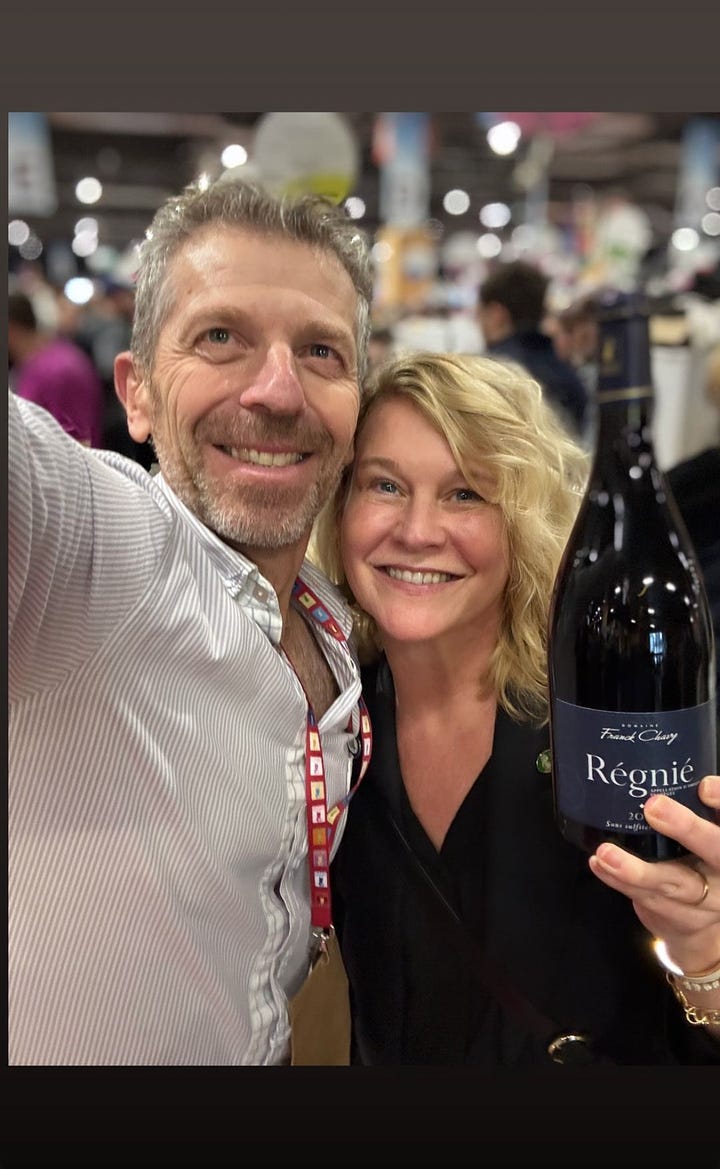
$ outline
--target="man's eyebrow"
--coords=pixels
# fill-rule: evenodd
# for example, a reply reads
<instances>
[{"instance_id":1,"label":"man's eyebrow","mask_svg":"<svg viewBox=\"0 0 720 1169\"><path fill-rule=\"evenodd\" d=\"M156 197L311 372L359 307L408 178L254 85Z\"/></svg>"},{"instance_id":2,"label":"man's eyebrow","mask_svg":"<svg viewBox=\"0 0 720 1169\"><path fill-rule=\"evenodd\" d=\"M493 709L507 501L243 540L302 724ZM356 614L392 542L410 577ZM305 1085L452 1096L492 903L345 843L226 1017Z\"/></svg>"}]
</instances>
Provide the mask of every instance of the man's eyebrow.
<instances>
[{"instance_id":1,"label":"man's eyebrow","mask_svg":"<svg viewBox=\"0 0 720 1169\"><path fill-rule=\"evenodd\" d=\"M233 306L221 303L217 305L209 305L196 308L193 306L187 314L186 327L194 327L211 323L229 325L236 322L243 323L252 323L252 312Z\"/></svg>"},{"instance_id":2,"label":"man's eyebrow","mask_svg":"<svg viewBox=\"0 0 720 1169\"><path fill-rule=\"evenodd\" d=\"M304 323L299 331L303 337L316 338L339 345L350 346L354 351L355 345L355 337L353 331L349 328L344 328L318 319Z\"/></svg>"}]
</instances>

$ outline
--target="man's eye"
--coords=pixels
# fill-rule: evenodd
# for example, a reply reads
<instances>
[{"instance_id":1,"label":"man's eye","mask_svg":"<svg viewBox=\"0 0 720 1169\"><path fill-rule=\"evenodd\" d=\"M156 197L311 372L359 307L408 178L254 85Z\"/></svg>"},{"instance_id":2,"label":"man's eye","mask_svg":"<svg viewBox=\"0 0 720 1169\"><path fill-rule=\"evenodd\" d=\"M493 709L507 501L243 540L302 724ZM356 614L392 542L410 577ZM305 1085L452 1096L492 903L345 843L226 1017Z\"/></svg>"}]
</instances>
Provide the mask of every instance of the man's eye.
<instances>
[{"instance_id":1,"label":"man's eye","mask_svg":"<svg viewBox=\"0 0 720 1169\"><path fill-rule=\"evenodd\" d=\"M230 340L231 335L229 329L222 327L213 327L207 330L207 337L212 343L225 344Z\"/></svg>"},{"instance_id":2,"label":"man's eye","mask_svg":"<svg viewBox=\"0 0 720 1169\"><path fill-rule=\"evenodd\" d=\"M332 347L321 343L317 343L310 346L310 352L311 356L325 359L333 356L337 357L338 355Z\"/></svg>"}]
</instances>

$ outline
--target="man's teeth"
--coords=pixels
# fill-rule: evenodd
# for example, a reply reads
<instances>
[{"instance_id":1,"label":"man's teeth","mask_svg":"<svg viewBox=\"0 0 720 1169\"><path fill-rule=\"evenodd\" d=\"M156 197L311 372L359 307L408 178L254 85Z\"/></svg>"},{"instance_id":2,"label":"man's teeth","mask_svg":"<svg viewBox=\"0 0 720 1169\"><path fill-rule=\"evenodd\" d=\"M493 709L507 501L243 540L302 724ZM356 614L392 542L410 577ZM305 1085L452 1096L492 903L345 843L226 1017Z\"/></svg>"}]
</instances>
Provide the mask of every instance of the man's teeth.
<instances>
[{"instance_id":1,"label":"man's teeth","mask_svg":"<svg viewBox=\"0 0 720 1169\"><path fill-rule=\"evenodd\" d=\"M268 452L245 448L223 447L223 450L236 460L264 466L286 466L301 462L304 456L297 452Z\"/></svg>"},{"instance_id":2,"label":"man's teeth","mask_svg":"<svg viewBox=\"0 0 720 1169\"><path fill-rule=\"evenodd\" d=\"M392 568L387 568L386 571L388 575L394 579L409 583L421 585L443 583L455 578L450 574L438 572L414 572Z\"/></svg>"}]
</instances>

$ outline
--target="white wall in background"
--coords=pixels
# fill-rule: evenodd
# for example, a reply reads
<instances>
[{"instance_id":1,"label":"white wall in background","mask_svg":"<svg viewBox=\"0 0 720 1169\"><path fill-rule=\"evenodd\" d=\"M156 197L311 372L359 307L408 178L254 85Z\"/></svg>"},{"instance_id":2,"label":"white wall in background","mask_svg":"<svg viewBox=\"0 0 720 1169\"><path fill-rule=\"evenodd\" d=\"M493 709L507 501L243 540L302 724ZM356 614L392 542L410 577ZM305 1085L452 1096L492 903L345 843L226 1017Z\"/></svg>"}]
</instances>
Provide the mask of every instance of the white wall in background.
<instances>
[{"instance_id":1,"label":"white wall in background","mask_svg":"<svg viewBox=\"0 0 720 1169\"><path fill-rule=\"evenodd\" d=\"M651 354L652 374L656 397L653 431L657 460L661 469L666 469L720 441L720 414L705 398L705 382L708 351L705 346L688 345L684 346L653 346Z\"/></svg>"}]
</instances>

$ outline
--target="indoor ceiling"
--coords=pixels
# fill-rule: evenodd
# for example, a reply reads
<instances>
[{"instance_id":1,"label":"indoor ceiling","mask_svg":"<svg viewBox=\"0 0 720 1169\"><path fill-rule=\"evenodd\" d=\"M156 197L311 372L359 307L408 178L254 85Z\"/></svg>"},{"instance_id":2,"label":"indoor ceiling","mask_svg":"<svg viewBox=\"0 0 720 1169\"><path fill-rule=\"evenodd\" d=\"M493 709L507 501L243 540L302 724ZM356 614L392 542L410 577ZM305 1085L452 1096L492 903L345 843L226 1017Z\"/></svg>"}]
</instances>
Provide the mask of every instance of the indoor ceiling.
<instances>
[{"instance_id":1,"label":"indoor ceiling","mask_svg":"<svg viewBox=\"0 0 720 1169\"><path fill-rule=\"evenodd\" d=\"M690 118L700 116L720 120L720 114L599 113L580 128L559 133L553 119L572 120L572 115L528 114L503 116L534 123L534 134L525 135L515 156L498 156L489 148L481 118L473 113L432 113L430 216L453 230L478 229L478 209L487 202L502 201L516 206L523 198L529 152L540 139L548 146L548 208L550 221L562 222L576 190L590 186L597 195L617 188L645 209L660 239L672 231L683 131ZM52 217L25 217L42 239L71 239L78 216L90 213L99 220L102 242L120 248L141 237L160 202L195 178L208 158L218 158L220 148L237 141L252 153L253 135L261 113L85 113L48 113L58 206ZM379 224L379 174L373 151L374 113L344 113L360 146L360 173L352 191L367 205L362 225L372 232ZM75 183L87 174L94 174L103 182L103 199L96 207L83 209L75 197ZM470 195L470 209L462 216L449 216L442 206L447 190L460 187Z\"/></svg>"}]
</instances>

